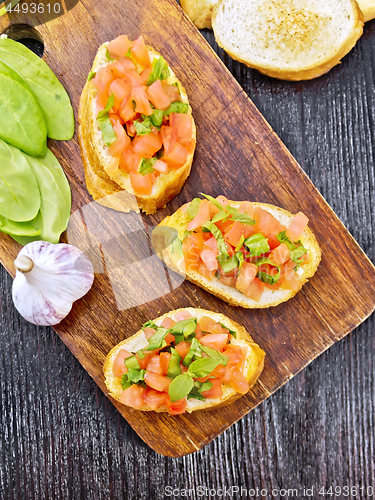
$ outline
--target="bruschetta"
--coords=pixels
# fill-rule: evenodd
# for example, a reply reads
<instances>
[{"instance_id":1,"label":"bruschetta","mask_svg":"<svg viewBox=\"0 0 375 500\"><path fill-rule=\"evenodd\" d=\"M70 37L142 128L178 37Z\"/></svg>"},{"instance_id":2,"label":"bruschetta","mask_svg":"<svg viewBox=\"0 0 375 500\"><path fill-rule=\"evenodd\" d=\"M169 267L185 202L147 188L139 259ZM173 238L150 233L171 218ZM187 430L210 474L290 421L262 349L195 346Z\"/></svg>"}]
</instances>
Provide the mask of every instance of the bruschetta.
<instances>
[{"instance_id":1,"label":"bruschetta","mask_svg":"<svg viewBox=\"0 0 375 500\"><path fill-rule=\"evenodd\" d=\"M308 218L301 212L294 216L288 211L268 204L232 201L220 196L215 199L205 194L205 199L196 198L176 211L173 215L165 218L153 232L153 243L155 251L173 270L186 274L187 279L232 305L248 308L264 308L277 305L292 298L315 273L321 259L321 251L313 232L307 227Z\"/></svg>"},{"instance_id":2,"label":"bruschetta","mask_svg":"<svg viewBox=\"0 0 375 500\"><path fill-rule=\"evenodd\" d=\"M99 49L81 96L79 110L79 137L87 187L94 200L99 201L107 196L124 190L135 196L140 209L148 214L154 213L179 193L190 172L196 143L196 130L186 92L163 57L145 43L142 36L132 42L124 34L112 41L103 44ZM125 203L114 208L129 212L129 205Z\"/></svg>"},{"instance_id":3,"label":"bruschetta","mask_svg":"<svg viewBox=\"0 0 375 500\"><path fill-rule=\"evenodd\" d=\"M252 339L243 327L221 314L201 309L187 308L172 311L152 321L145 323L137 333L115 346L107 355L104 366L105 383L111 396L116 400L137 410L146 411L167 412L173 415L200 410L206 410L230 404L247 392L255 384L263 369L265 353Z\"/></svg>"}]
</instances>

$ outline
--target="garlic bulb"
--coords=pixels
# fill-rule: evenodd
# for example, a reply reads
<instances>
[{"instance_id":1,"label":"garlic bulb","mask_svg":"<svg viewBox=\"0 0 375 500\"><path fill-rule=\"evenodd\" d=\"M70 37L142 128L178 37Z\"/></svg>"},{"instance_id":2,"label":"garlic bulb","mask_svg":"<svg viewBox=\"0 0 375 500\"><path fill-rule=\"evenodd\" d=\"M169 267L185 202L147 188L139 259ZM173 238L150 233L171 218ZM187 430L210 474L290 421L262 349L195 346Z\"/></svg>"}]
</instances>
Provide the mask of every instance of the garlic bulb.
<instances>
[{"instance_id":1,"label":"garlic bulb","mask_svg":"<svg viewBox=\"0 0 375 500\"><path fill-rule=\"evenodd\" d=\"M93 266L87 257L76 247L66 244L53 244L42 241L35 241L26 245L19 253L14 263L17 270L12 289L12 295L14 304L19 313L28 321L34 324L44 326L58 324L70 311L74 302L88 292L92 285L94 277Z\"/></svg>"}]
</instances>

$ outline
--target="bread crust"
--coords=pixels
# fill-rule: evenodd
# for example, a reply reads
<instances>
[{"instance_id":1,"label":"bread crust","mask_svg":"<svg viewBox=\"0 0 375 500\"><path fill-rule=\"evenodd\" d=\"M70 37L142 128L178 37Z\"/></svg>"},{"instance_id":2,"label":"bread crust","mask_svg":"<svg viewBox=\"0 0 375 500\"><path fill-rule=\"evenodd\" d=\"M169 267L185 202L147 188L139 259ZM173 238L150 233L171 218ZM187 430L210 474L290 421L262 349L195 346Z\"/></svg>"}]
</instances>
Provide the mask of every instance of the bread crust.
<instances>
[{"instance_id":1,"label":"bread crust","mask_svg":"<svg viewBox=\"0 0 375 500\"><path fill-rule=\"evenodd\" d=\"M212 23L211 21L213 8L217 4L217 0L180 0L181 7L198 29L212 28Z\"/></svg>"},{"instance_id":2,"label":"bread crust","mask_svg":"<svg viewBox=\"0 0 375 500\"><path fill-rule=\"evenodd\" d=\"M172 317L180 311L187 310L195 317L199 318L203 316L208 316L232 330L236 331L237 335L237 339L231 338L229 343L240 345L248 350L243 370L243 374L248 382L250 390L257 381L263 369L264 365L265 352L255 343L244 327L222 314L202 309L188 307L168 312L153 321L159 326L165 317ZM103 368L105 379L105 383L110 394L115 400L120 401L122 390L119 379L113 376L112 368L118 352L122 349L126 349L133 352L146 346L147 342L144 335L143 330L139 330L137 333L116 345L107 355ZM199 410L207 410L226 406L232 403L244 394L238 393L228 384L223 384L223 396L219 400L207 399L203 401L192 399L188 399L187 413ZM156 410L152 410L146 405L139 411L150 411L165 412L169 413L166 406L161 406Z\"/></svg>"},{"instance_id":3,"label":"bread crust","mask_svg":"<svg viewBox=\"0 0 375 500\"><path fill-rule=\"evenodd\" d=\"M300 239L302 243L309 252L310 256L309 262L301 267L304 271L299 288L295 291L283 290L274 290L266 289L259 302L250 299L234 288L224 285L217 280L208 280L198 273L190 271L186 272L181 266L181 262L172 254L170 246L166 249L161 257L167 265L173 269L184 273L187 279L193 283L221 299L234 306L239 306L252 309L265 308L275 306L292 298L315 273L321 260L321 250L313 232L307 226ZM167 217L160 223L158 227L167 227L175 229L178 233L181 240L190 220L182 206L172 215ZM253 206L258 206L268 211L281 222L288 227L294 216L288 211L278 207L268 204L255 202ZM231 206L238 208L242 202L228 200Z\"/></svg>"},{"instance_id":4,"label":"bread crust","mask_svg":"<svg viewBox=\"0 0 375 500\"><path fill-rule=\"evenodd\" d=\"M367 22L375 18L375 1L373 0L357 0L357 2L361 11L362 11L363 17L364 22Z\"/></svg>"},{"instance_id":5,"label":"bread crust","mask_svg":"<svg viewBox=\"0 0 375 500\"><path fill-rule=\"evenodd\" d=\"M190 172L194 154L196 141L196 128L193 118L193 146L190 151L186 162L183 166L166 174L159 175L150 195L136 195L131 186L129 174L118 169L116 173L108 174L106 171L109 155L108 149L104 142L96 120L96 100L97 92L92 82L87 80L81 95L78 118L79 123L78 132L81 154L85 171L86 186L95 201L105 206L124 212L132 210L141 210L147 214L153 214L159 209L164 208L169 201L180 192ZM93 63L92 69L93 73L103 66L108 41L99 48ZM188 103L187 93L169 66L171 75L168 79L168 83L177 83L181 94L182 101ZM160 56L155 50L148 46L149 53L152 58ZM128 196L121 194L124 190L129 194ZM192 115L191 106L188 112Z\"/></svg>"},{"instance_id":6,"label":"bread crust","mask_svg":"<svg viewBox=\"0 0 375 500\"><path fill-rule=\"evenodd\" d=\"M316 63L295 69L287 67L283 68L273 66L270 64L259 64L257 61L243 58L237 52L230 49L220 34L220 28L217 20L220 10L225 6L226 0L220 0L213 9L211 21L217 43L222 48L233 58L252 68L256 69L260 72L267 75L278 79L296 81L314 79L330 71L335 65L339 64L342 58L349 53L363 33L363 15L356 0L348 0L351 4L355 18L352 29L345 40L335 52L323 57Z\"/></svg>"}]
</instances>

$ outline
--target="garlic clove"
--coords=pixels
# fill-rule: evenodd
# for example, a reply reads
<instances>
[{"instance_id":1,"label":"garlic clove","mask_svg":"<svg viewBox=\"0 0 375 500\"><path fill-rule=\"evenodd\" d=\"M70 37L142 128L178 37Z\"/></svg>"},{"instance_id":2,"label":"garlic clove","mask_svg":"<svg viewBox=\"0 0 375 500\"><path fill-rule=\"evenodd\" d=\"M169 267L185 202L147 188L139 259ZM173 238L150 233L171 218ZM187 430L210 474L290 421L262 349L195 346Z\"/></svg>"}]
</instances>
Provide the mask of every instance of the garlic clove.
<instances>
[{"instance_id":1,"label":"garlic clove","mask_svg":"<svg viewBox=\"0 0 375 500\"><path fill-rule=\"evenodd\" d=\"M15 261L15 265L17 270L12 289L13 302L17 310L25 319L34 324L46 326L58 324L70 311L74 302L87 293L92 285L94 277L93 266L87 257L78 249L72 245L62 244L53 244L42 241L35 241L25 246L19 253Z\"/></svg>"}]
</instances>

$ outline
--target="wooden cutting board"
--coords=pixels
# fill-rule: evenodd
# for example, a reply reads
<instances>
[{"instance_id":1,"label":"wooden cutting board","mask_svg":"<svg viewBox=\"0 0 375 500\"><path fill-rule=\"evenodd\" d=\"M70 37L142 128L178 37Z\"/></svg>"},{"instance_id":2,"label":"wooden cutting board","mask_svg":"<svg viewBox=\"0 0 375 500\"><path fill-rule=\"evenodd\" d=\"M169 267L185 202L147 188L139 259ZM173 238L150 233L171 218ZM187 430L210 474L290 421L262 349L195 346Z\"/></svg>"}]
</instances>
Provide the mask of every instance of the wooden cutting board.
<instances>
[{"instance_id":1,"label":"wooden cutting board","mask_svg":"<svg viewBox=\"0 0 375 500\"><path fill-rule=\"evenodd\" d=\"M13 23L27 23L36 26L45 43L45 59L67 89L77 115L80 94L99 44L124 33L133 39L140 35L164 55L187 90L197 126L198 144L192 171L181 193L163 210L151 217L130 216L125 221L118 213L95 205L86 191L77 135L69 142L50 142L50 146L59 159L70 181L73 198L72 216L66 240L86 250L93 261L97 272L92 290L74 306L68 317L54 329L105 393L102 370L104 357L115 344L136 332L145 321L176 308L194 306L221 312L242 324L267 353L265 367L258 384L245 396L232 405L216 410L173 417L169 415L131 410L114 401L114 405L146 443L159 453L169 456L182 456L200 449L278 389L320 354L367 318L375 308L375 269L291 155L199 33L188 20L174 0L149 0L145 3L128 0L109 0L104 3L92 0L82 0L66 14L43 25L44 18L29 14L0 17L0 33ZM296 213L300 210L307 214L323 252L322 262L316 274L293 299L274 308L263 310L247 310L232 307L186 281L180 285L155 264L154 275L142 271L151 255L144 238L145 228L158 222L202 191L212 195L223 194L234 200L249 200L271 203ZM145 281L161 296L138 306L119 311L116 300L120 288L129 308L138 287L142 289ZM14 275L13 261L20 247L8 236L0 234L0 259L10 273ZM89 227L81 225L87 211L91 211Z\"/></svg>"}]
</instances>

